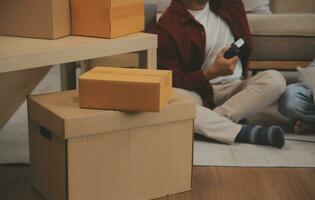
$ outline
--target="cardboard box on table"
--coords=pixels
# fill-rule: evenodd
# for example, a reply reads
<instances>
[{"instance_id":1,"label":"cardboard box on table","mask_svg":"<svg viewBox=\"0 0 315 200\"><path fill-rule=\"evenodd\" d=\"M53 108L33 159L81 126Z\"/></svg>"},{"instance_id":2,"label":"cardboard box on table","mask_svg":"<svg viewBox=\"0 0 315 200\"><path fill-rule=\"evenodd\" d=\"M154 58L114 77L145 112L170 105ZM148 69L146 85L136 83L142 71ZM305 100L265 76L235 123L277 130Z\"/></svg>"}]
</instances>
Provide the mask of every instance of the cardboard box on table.
<instances>
[{"instance_id":1,"label":"cardboard box on table","mask_svg":"<svg viewBox=\"0 0 315 200\"><path fill-rule=\"evenodd\" d=\"M0 35L16 36L51 39L54 39L70 35L70 4L69 0L0 0Z\"/></svg>"},{"instance_id":2,"label":"cardboard box on table","mask_svg":"<svg viewBox=\"0 0 315 200\"><path fill-rule=\"evenodd\" d=\"M181 96L176 94L168 106L161 113L143 112L128 112L88 109L79 109L77 90L33 96L28 97L28 105L31 171L31 182L33 187L48 200L63 200L67 199L74 200L80 199L89 200L133 200L157 198L166 195L191 190L192 163L193 121L195 113L195 105L189 97Z\"/></svg>"},{"instance_id":3,"label":"cardboard box on table","mask_svg":"<svg viewBox=\"0 0 315 200\"><path fill-rule=\"evenodd\" d=\"M172 71L168 70L133 69L125 68L97 67L80 76L79 81L79 97L80 107L85 108L108 109L135 111L153 111L157 112L162 110L172 98Z\"/></svg>"},{"instance_id":4,"label":"cardboard box on table","mask_svg":"<svg viewBox=\"0 0 315 200\"><path fill-rule=\"evenodd\" d=\"M94 37L113 38L125 35L132 33L139 32L144 30L144 0L93 0L89 1L85 0L71 0L71 26L72 34L75 35L90 36Z\"/></svg>"}]
</instances>

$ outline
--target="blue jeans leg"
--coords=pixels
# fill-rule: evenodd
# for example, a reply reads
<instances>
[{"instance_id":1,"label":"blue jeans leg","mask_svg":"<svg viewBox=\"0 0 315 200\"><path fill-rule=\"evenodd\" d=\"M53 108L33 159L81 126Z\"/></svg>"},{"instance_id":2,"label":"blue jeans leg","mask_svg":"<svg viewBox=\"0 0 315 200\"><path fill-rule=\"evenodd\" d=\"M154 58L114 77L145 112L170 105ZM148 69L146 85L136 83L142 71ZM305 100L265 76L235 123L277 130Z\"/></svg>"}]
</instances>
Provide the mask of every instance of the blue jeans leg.
<instances>
[{"instance_id":1,"label":"blue jeans leg","mask_svg":"<svg viewBox=\"0 0 315 200\"><path fill-rule=\"evenodd\" d=\"M300 83L295 83L297 84L292 84L287 87L285 91L280 98L278 102L278 109L280 113L287 117L291 119L301 120L310 122L315 121L315 106L313 96L311 90L308 89L304 84Z\"/></svg>"}]
</instances>

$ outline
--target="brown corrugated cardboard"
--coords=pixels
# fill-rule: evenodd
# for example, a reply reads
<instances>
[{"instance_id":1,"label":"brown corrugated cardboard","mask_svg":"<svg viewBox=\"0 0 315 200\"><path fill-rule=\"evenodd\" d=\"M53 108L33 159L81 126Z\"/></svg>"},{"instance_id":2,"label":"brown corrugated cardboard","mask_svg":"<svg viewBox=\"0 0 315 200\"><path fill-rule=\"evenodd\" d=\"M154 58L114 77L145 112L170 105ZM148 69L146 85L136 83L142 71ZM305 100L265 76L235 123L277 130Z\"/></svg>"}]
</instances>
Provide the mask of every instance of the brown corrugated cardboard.
<instances>
[{"instance_id":1,"label":"brown corrugated cardboard","mask_svg":"<svg viewBox=\"0 0 315 200\"><path fill-rule=\"evenodd\" d=\"M31 176L31 183L34 188L42 194L43 194L46 200L65 200L67 192L66 189L67 182L66 165L67 167L66 158L67 157L66 150L66 140L56 137L49 132L48 130L31 120L29 120L29 141L31 157L30 158L31 166L30 170Z\"/></svg>"},{"instance_id":2,"label":"brown corrugated cardboard","mask_svg":"<svg viewBox=\"0 0 315 200\"><path fill-rule=\"evenodd\" d=\"M54 39L69 35L70 35L70 9L69 0L0 0L0 34L3 35L30 37L39 38Z\"/></svg>"},{"instance_id":3,"label":"brown corrugated cardboard","mask_svg":"<svg viewBox=\"0 0 315 200\"><path fill-rule=\"evenodd\" d=\"M80 76L79 81L79 100L81 109L82 108L110 109L132 111L143 111L160 112L168 103L172 97L172 72L168 70L131 69L127 68L107 67L97 67Z\"/></svg>"},{"instance_id":4,"label":"brown corrugated cardboard","mask_svg":"<svg viewBox=\"0 0 315 200\"><path fill-rule=\"evenodd\" d=\"M72 34L76 35L112 38L132 33L138 32L144 30L144 0L95 0L91 1L81 0L71 0L71 20Z\"/></svg>"},{"instance_id":5,"label":"brown corrugated cardboard","mask_svg":"<svg viewBox=\"0 0 315 200\"><path fill-rule=\"evenodd\" d=\"M32 185L48 200L56 199L61 200L69 199L100 200L133 200L158 198L170 194L191 190L193 120L195 113L195 106L192 99L175 94L170 104L160 113L135 113L115 111L80 109L78 103L78 96L77 91L68 91L60 93L32 96L28 98L28 102L30 138L31 173Z\"/></svg>"}]
</instances>

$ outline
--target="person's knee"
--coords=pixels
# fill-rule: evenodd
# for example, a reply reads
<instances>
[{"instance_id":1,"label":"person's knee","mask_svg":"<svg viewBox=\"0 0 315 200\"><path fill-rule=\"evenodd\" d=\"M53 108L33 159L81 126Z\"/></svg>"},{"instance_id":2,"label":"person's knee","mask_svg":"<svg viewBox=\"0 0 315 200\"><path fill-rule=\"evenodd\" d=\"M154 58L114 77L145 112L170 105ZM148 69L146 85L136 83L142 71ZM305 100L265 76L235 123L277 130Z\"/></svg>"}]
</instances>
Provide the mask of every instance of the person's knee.
<instances>
[{"instance_id":1,"label":"person's knee","mask_svg":"<svg viewBox=\"0 0 315 200\"><path fill-rule=\"evenodd\" d=\"M273 70L268 70L267 72L266 70L267 76L269 79L270 83L274 89L274 90L280 94L281 94L285 91L286 87L286 81L284 77L279 71Z\"/></svg>"},{"instance_id":2,"label":"person's knee","mask_svg":"<svg viewBox=\"0 0 315 200\"><path fill-rule=\"evenodd\" d=\"M285 91L286 87L286 83L285 79L281 73L275 70L268 70L266 71L261 73L264 73L263 76L264 83L269 86L269 89L271 93L278 96L278 97Z\"/></svg>"},{"instance_id":3,"label":"person's knee","mask_svg":"<svg viewBox=\"0 0 315 200\"><path fill-rule=\"evenodd\" d=\"M188 96L198 105L202 105L203 103L202 104L202 99L196 92L187 90L180 88L173 88L173 91L180 94Z\"/></svg>"}]
</instances>

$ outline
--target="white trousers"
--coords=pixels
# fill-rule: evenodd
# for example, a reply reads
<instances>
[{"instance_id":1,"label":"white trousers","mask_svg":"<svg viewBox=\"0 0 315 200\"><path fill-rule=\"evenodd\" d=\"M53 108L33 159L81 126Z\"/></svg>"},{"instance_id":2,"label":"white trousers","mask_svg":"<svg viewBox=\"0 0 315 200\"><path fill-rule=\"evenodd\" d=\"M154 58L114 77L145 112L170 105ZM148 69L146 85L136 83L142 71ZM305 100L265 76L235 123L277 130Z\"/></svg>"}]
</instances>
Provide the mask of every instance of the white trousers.
<instances>
[{"instance_id":1,"label":"white trousers","mask_svg":"<svg viewBox=\"0 0 315 200\"><path fill-rule=\"evenodd\" d=\"M245 80L236 80L226 83L213 84L214 100L215 104L218 105L213 111L203 106L201 98L196 92L178 88L174 88L175 92L191 96L197 104L197 112L194 124L194 132L204 136L224 143L231 144L233 143L242 126L237 123L241 120L245 119L257 113L267 107L276 102L285 89L286 83L283 77L279 72L272 70L267 70Z\"/></svg>"}]
</instances>

